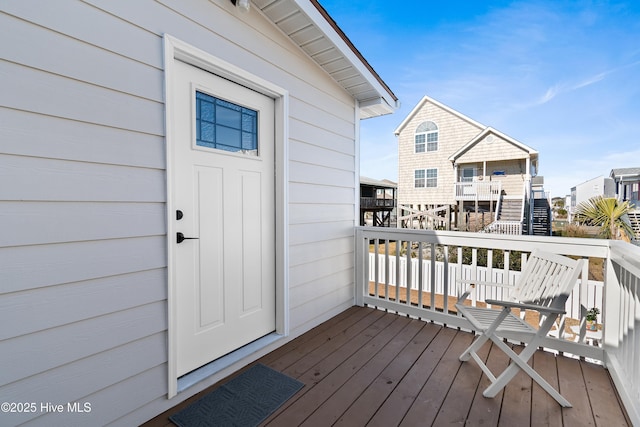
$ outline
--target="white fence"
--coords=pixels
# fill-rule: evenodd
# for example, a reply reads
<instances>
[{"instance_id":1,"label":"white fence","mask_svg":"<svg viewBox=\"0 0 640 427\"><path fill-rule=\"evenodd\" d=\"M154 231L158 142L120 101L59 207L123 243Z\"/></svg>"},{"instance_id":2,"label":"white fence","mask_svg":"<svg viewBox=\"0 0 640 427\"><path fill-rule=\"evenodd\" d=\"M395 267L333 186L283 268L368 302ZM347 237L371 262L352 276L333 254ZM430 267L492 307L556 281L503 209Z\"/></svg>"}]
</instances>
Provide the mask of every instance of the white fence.
<instances>
[{"instance_id":1,"label":"white fence","mask_svg":"<svg viewBox=\"0 0 640 427\"><path fill-rule=\"evenodd\" d=\"M521 271L506 270L461 264L446 264L441 261L421 260L417 258L410 258L411 267L407 268L407 257L389 257L387 263L385 254L378 254L378 261L375 253L369 253L368 271L368 281L375 284L386 284L406 288L408 282L412 290L427 292L433 292L438 295L460 296L464 290L456 283L456 279L473 279L489 282L514 284ZM580 286L580 281L576 282L576 287L566 304L566 317L575 319L579 322L583 318L585 309L595 307L603 312L603 294L604 284L600 281L588 280L585 287ZM478 285L473 295L473 302L482 302L486 299L499 299L503 297L501 288ZM412 272L421 272L421 274L409 274ZM395 268L399 261L400 269ZM451 290L448 294L445 288Z\"/></svg>"}]
</instances>

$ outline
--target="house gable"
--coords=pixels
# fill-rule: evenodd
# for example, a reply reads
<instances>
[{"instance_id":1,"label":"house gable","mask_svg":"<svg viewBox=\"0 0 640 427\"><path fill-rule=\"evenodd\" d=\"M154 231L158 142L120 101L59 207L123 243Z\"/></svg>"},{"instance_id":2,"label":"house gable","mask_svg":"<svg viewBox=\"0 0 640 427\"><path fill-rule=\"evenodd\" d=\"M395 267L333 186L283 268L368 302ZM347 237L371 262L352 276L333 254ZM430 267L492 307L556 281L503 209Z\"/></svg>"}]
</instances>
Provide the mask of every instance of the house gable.
<instances>
[{"instance_id":1,"label":"house gable","mask_svg":"<svg viewBox=\"0 0 640 427\"><path fill-rule=\"evenodd\" d=\"M427 200L433 204L446 203L451 199L452 187L455 178L452 163L447 159L481 131L485 126L430 98L425 96L395 131L398 138L398 157L399 161L398 182L398 203L415 204L417 200ZM436 151L416 153L415 144L415 132L419 125L426 121L431 121L438 127L438 146ZM437 188L415 188L415 170L437 169Z\"/></svg>"},{"instance_id":2,"label":"house gable","mask_svg":"<svg viewBox=\"0 0 640 427\"><path fill-rule=\"evenodd\" d=\"M422 112L426 105L430 105L444 111L446 113L472 125L480 129L485 128L485 126L476 121L428 96L424 96L416 106L411 111L394 131L394 135L398 135L405 130L418 114Z\"/></svg>"},{"instance_id":3,"label":"house gable","mask_svg":"<svg viewBox=\"0 0 640 427\"><path fill-rule=\"evenodd\" d=\"M537 157L537 152L531 148L496 130L490 127L488 127L448 158L452 163L465 163L487 161L500 161L514 159L532 158Z\"/></svg>"}]
</instances>

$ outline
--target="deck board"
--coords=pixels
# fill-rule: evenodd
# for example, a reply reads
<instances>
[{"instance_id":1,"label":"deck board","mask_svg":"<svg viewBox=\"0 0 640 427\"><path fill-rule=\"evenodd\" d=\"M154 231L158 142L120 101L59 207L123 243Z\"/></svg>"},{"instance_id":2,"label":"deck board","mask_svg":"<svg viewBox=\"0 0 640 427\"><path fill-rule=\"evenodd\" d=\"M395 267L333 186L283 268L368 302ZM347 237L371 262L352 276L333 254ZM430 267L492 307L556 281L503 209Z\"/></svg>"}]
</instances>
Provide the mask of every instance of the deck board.
<instances>
[{"instance_id":1,"label":"deck board","mask_svg":"<svg viewBox=\"0 0 640 427\"><path fill-rule=\"evenodd\" d=\"M594 417L596 426L601 426L608 427L617 426L621 417L624 416L618 403L617 397L614 393L602 394L601 390L613 389L612 382L607 372L592 364L581 361L581 366L592 411L596 416Z\"/></svg>"},{"instance_id":2,"label":"deck board","mask_svg":"<svg viewBox=\"0 0 640 427\"><path fill-rule=\"evenodd\" d=\"M560 392L572 405L572 410L562 410L563 420L563 424L568 425L594 426L595 422L593 417L584 379L579 361L572 360L567 358L558 358L557 362L558 368L558 379L560 386Z\"/></svg>"},{"instance_id":3,"label":"deck board","mask_svg":"<svg viewBox=\"0 0 640 427\"><path fill-rule=\"evenodd\" d=\"M306 385L262 424L270 427L285 426L419 426L461 424L469 426L546 425L570 426L574 425L621 426L629 425L607 371L599 365L539 351L529 363L573 404L574 408L562 408L525 374L520 373L493 399L483 398L482 391L490 384L474 361L461 363L457 358L473 339L473 334L370 308L354 307L340 314L257 361L302 381ZM495 373L501 372L508 364L508 357L488 342L479 353ZM169 416L204 394L203 392L148 422L146 427L171 426ZM218 384L205 391L212 391Z\"/></svg>"},{"instance_id":4,"label":"deck board","mask_svg":"<svg viewBox=\"0 0 640 427\"><path fill-rule=\"evenodd\" d=\"M528 375L521 371L519 371L503 390L503 395L501 412L498 426L520 426L525 427L530 425L531 398L532 392L532 380ZM516 353L520 353L520 349L515 348Z\"/></svg>"},{"instance_id":5,"label":"deck board","mask_svg":"<svg viewBox=\"0 0 640 427\"><path fill-rule=\"evenodd\" d=\"M562 415L561 406L536 383L534 381L532 392L531 426L546 425L562 425ZM546 352L536 352L533 356L533 367L542 377L547 379L551 386L558 390L557 371L557 367L555 357L553 354Z\"/></svg>"},{"instance_id":6,"label":"deck board","mask_svg":"<svg viewBox=\"0 0 640 427\"><path fill-rule=\"evenodd\" d=\"M364 425L372 419L376 413L407 374L409 369L418 361L424 350L434 338L438 331L438 327L422 322L417 321L419 330L394 361L388 364L382 372L342 415L335 425L341 426ZM394 411L398 410L397 406Z\"/></svg>"},{"instance_id":7,"label":"deck board","mask_svg":"<svg viewBox=\"0 0 640 427\"><path fill-rule=\"evenodd\" d=\"M440 360L435 369L426 381L400 425L406 426L427 425L432 425L437 416L441 406L442 406L456 376L462 364L459 362L458 357L471 342L472 338L472 334L462 334L458 332L453 336L452 341Z\"/></svg>"},{"instance_id":8,"label":"deck board","mask_svg":"<svg viewBox=\"0 0 640 427\"><path fill-rule=\"evenodd\" d=\"M428 323L424 329L435 335L433 339L425 343L429 351L424 351L380 407L368 425L381 427L399 425L413 404L416 398L424 386L426 380L430 377L450 345L457 332L452 329L445 329Z\"/></svg>"},{"instance_id":9,"label":"deck board","mask_svg":"<svg viewBox=\"0 0 640 427\"><path fill-rule=\"evenodd\" d=\"M348 423L363 424L367 422L366 410L373 406L376 399L375 390L377 384L380 388L386 381L384 371L394 365L400 354L422 328L425 323L415 320L406 320L409 322L396 334L392 337L391 341L374 356L327 400L308 417L302 425L308 426L326 424L333 425L343 413L342 420ZM359 406L358 401L363 402L364 399L364 412L358 412Z\"/></svg>"},{"instance_id":10,"label":"deck board","mask_svg":"<svg viewBox=\"0 0 640 427\"><path fill-rule=\"evenodd\" d=\"M501 409L504 391L500 391L494 399L487 399L483 397L482 393L491 383L489 379L483 375L480 381L470 409L466 424L470 426L493 426L497 425L500 418ZM494 347L492 347L486 362L487 366L492 372L497 373L501 372L508 366L509 358L505 353Z\"/></svg>"}]
</instances>

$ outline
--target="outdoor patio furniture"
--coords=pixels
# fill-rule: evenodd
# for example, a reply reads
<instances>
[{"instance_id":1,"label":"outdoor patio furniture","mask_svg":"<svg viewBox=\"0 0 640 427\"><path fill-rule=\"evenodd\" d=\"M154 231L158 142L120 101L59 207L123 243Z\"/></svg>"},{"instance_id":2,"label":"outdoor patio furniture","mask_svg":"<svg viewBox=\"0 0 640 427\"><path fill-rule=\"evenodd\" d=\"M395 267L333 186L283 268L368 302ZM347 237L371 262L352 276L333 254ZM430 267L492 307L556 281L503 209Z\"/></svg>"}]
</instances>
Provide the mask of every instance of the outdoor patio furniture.
<instances>
[{"instance_id":1,"label":"outdoor patio furniture","mask_svg":"<svg viewBox=\"0 0 640 427\"><path fill-rule=\"evenodd\" d=\"M495 397L520 370L524 371L560 404L565 407L571 407L570 403L527 363L548 333L559 315L565 314L565 304L582 270L583 260L574 260L560 255L534 250L529 257L523 271L515 285L511 285L465 280L459 282L471 284L456 303L457 311L472 324L474 329L481 333L459 358L462 362L473 358L492 383L482 394L486 397ZM489 339L512 359L509 365L497 378L476 353ZM502 306L501 310L489 307L478 307L463 304L476 284L502 287L509 291L504 300L486 299L486 303L491 306ZM537 311L540 315L540 321L536 327L515 314L512 309ZM504 340L505 334L516 337L526 346L518 355Z\"/></svg>"}]
</instances>

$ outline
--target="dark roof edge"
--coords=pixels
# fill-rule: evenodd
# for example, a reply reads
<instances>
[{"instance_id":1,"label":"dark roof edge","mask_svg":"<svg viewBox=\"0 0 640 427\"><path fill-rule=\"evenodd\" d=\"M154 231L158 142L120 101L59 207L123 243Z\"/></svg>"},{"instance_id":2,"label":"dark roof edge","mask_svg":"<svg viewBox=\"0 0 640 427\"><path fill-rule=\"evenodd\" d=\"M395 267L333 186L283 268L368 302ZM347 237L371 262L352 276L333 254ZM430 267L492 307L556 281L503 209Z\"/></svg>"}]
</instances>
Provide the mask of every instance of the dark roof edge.
<instances>
[{"instance_id":1,"label":"dark roof edge","mask_svg":"<svg viewBox=\"0 0 640 427\"><path fill-rule=\"evenodd\" d=\"M310 0L310 2L326 20L352 51L371 73L375 78L392 97L394 101L398 101L397 97L389 87L355 46L341 29L335 21L318 1L319 0Z\"/></svg>"}]
</instances>

